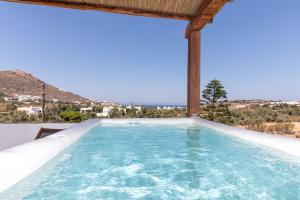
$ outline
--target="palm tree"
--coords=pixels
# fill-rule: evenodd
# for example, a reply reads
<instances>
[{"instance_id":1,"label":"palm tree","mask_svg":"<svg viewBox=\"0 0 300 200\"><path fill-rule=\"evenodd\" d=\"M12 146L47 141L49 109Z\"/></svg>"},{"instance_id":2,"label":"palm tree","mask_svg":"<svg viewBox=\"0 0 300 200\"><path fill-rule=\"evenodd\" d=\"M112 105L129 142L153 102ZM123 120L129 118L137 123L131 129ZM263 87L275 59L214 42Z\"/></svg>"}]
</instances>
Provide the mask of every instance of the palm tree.
<instances>
[{"instance_id":1,"label":"palm tree","mask_svg":"<svg viewBox=\"0 0 300 200\"><path fill-rule=\"evenodd\" d=\"M214 119L216 105L217 104L219 100L228 98L226 97L227 93L219 80L213 79L215 80L211 80L206 86L202 93L202 97L206 100L209 105L210 116L213 121Z\"/></svg>"}]
</instances>

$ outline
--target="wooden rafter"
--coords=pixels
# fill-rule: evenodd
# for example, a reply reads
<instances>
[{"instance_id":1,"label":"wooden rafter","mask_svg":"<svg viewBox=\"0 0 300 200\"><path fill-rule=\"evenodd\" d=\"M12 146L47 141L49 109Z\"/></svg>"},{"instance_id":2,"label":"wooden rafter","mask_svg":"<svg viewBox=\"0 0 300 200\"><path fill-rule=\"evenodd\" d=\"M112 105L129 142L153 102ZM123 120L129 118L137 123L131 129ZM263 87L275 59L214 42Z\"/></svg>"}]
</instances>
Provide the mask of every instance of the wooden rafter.
<instances>
[{"instance_id":1,"label":"wooden rafter","mask_svg":"<svg viewBox=\"0 0 300 200\"><path fill-rule=\"evenodd\" d=\"M109 12L119 14L125 14L137 16L151 17L160 18L174 19L181 20L191 20L192 16L181 14L172 13L164 12L158 12L147 10L138 9L130 8L126 8L114 6L101 5L85 2L87 1L77 2L72 1L52 0L0 0L2 1L31 4L39 5L43 5L50 6L66 8L84 10L93 10L98 11Z\"/></svg>"},{"instance_id":2,"label":"wooden rafter","mask_svg":"<svg viewBox=\"0 0 300 200\"><path fill-rule=\"evenodd\" d=\"M192 18L186 29L186 38L188 38L191 32L191 31L200 30L208 23L212 22L213 20L213 18L217 13L227 2L231 2L231 0L203 0L202 4L199 7L197 11L193 17Z\"/></svg>"}]
</instances>

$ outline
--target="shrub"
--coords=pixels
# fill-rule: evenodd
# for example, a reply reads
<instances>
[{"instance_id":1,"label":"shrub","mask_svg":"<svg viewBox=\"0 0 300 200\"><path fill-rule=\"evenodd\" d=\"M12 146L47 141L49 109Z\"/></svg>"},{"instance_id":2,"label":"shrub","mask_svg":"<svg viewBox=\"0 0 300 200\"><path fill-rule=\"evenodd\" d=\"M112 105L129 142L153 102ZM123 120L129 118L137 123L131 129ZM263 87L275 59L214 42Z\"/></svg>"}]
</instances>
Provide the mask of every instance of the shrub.
<instances>
[{"instance_id":1,"label":"shrub","mask_svg":"<svg viewBox=\"0 0 300 200\"><path fill-rule=\"evenodd\" d=\"M268 126L266 132L267 132L275 134L294 134L293 128L294 130L294 124L290 123L276 123L278 124L273 124Z\"/></svg>"},{"instance_id":2,"label":"shrub","mask_svg":"<svg viewBox=\"0 0 300 200\"><path fill-rule=\"evenodd\" d=\"M80 122L82 119L80 113L75 111L64 111L60 113L60 116L64 121L68 122L77 123L75 122Z\"/></svg>"},{"instance_id":3,"label":"shrub","mask_svg":"<svg viewBox=\"0 0 300 200\"><path fill-rule=\"evenodd\" d=\"M250 123L246 125L246 128L254 131L265 132L266 132L267 128L267 126L261 121L255 121L257 122Z\"/></svg>"},{"instance_id":4,"label":"shrub","mask_svg":"<svg viewBox=\"0 0 300 200\"><path fill-rule=\"evenodd\" d=\"M96 113L94 112L89 112L85 113L82 113L81 116L82 120L85 121L83 120L93 119L97 117Z\"/></svg>"}]
</instances>

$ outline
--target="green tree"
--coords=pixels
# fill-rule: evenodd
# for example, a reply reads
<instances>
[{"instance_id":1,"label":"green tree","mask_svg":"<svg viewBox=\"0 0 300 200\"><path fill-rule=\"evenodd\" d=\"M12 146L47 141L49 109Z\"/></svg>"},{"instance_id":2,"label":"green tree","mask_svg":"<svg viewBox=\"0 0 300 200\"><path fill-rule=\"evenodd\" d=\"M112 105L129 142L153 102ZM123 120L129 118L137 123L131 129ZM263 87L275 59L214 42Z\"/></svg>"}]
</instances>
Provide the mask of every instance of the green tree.
<instances>
[{"instance_id":1,"label":"green tree","mask_svg":"<svg viewBox=\"0 0 300 200\"><path fill-rule=\"evenodd\" d=\"M113 108L111 112L110 113L110 117L113 118L120 118L124 116L125 114L126 113L122 110L117 109L119 108Z\"/></svg>"},{"instance_id":2,"label":"green tree","mask_svg":"<svg viewBox=\"0 0 300 200\"><path fill-rule=\"evenodd\" d=\"M60 113L60 116L64 121L74 123L79 122L83 119L82 118L79 112L73 111L64 111Z\"/></svg>"},{"instance_id":3,"label":"green tree","mask_svg":"<svg viewBox=\"0 0 300 200\"><path fill-rule=\"evenodd\" d=\"M202 97L207 101L209 110L209 115L212 121L213 120L214 120L215 115L215 111L217 103L222 99L226 99L227 97L227 93L219 80L213 79L215 80L211 80L205 88L202 93L203 93Z\"/></svg>"},{"instance_id":4,"label":"green tree","mask_svg":"<svg viewBox=\"0 0 300 200\"><path fill-rule=\"evenodd\" d=\"M29 122L30 120L29 114L28 116L26 113L27 112L21 111L22 112L15 111L11 113L12 115L12 119L13 123Z\"/></svg>"},{"instance_id":5,"label":"green tree","mask_svg":"<svg viewBox=\"0 0 300 200\"><path fill-rule=\"evenodd\" d=\"M215 118L214 120L220 123L222 123L230 125L236 124L235 123L234 113L231 112L229 108L227 102L226 104L220 103L216 109L216 113Z\"/></svg>"},{"instance_id":6,"label":"green tree","mask_svg":"<svg viewBox=\"0 0 300 200\"><path fill-rule=\"evenodd\" d=\"M59 110L58 106L52 105L51 106L47 106L46 109L46 122L63 122L65 121L61 118L60 113L61 112L63 112Z\"/></svg>"},{"instance_id":7,"label":"green tree","mask_svg":"<svg viewBox=\"0 0 300 200\"><path fill-rule=\"evenodd\" d=\"M6 106L6 111L15 111L17 109L17 105L14 103L8 103Z\"/></svg>"},{"instance_id":8,"label":"green tree","mask_svg":"<svg viewBox=\"0 0 300 200\"><path fill-rule=\"evenodd\" d=\"M95 112L88 112L84 113L81 113L81 115L82 121L90 119L93 119L97 117Z\"/></svg>"}]
</instances>

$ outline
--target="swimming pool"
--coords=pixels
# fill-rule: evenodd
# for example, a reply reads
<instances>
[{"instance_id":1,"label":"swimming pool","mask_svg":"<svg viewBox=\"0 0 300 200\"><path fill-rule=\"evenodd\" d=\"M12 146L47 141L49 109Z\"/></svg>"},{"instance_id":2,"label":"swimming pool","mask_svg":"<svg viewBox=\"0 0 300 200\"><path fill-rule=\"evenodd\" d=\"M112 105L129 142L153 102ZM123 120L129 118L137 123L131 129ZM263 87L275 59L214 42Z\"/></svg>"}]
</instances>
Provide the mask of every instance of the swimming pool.
<instances>
[{"instance_id":1,"label":"swimming pool","mask_svg":"<svg viewBox=\"0 0 300 200\"><path fill-rule=\"evenodd\" d=\"M78 141L41 168L25 179L0 195L0 199L11 200L21 199L32 200L43 199L52 200L62 199L66 200L71 199L89 200L98 199L300 199L300 166L298 158L277 152L272 149L254 144L223 134L218 131L191 123L175 124L145 124L141 123L111 124L104 123L95 127L82 137Z\"/></svg>"}]
</instances>

